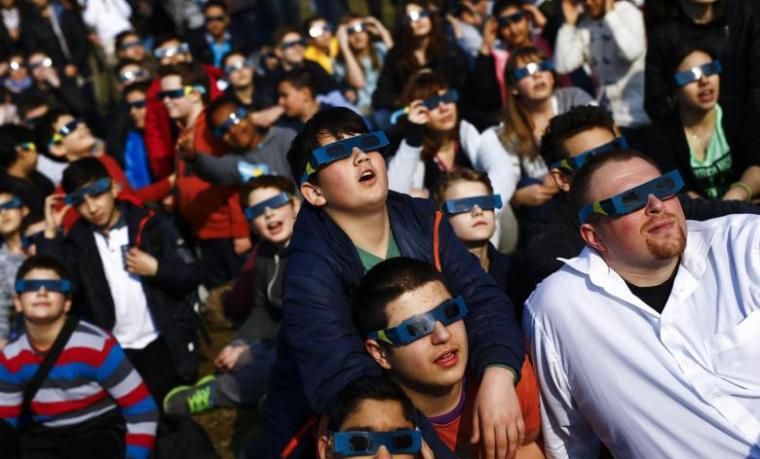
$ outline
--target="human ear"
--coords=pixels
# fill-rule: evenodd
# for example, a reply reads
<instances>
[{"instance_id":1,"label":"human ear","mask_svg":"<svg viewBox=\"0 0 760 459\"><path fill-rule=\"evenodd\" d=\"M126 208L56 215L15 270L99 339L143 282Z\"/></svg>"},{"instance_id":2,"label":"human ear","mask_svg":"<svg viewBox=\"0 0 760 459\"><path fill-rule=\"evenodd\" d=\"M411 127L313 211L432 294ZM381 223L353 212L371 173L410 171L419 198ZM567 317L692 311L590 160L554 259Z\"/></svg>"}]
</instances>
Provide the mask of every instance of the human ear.
<instances>
[{"instance_id":1,"label":"human ear","mask_svg":"<svg viewBox=\"0 0 760 459\"><path fill-rule=\"evenodd\" d=\"M388 349L375 340L367 339L365 342L365 349L373 360L382 368L385 370L391 370L391 365L388 358Z\"/></svg>"},{"instance_id":2,"label":"human ear","mask_svg":"<svg viewBox=\"0 0 760 459\"><path fill-rule=\"evenodd\" d=\"M327 204L325 197L318 186L307 181L302 183L300 189L303 196L306 201L310 204L316 207L321 207Z\"/></svg>"},{"instance_id":3,"label":"human ear","mask_svg":"<svg viewBox=\"0 0 760 459\"><path fill-rule=\"evenodd\" d=\"M318 440L317 449L317 454L319 459L332 459L332 438L322 434Z\"/></svg>"},{"instance_id":4,"label":"human ear","mask_svg":"<svg viewBox=\"0 0 760 459\"><path fill-rule=\"evenodd\" d=\"M552 178L558 187L560 189L565 192L569 192L570 188L570 182L567 178L565 173L558 169L551 169L550 174Z\"/></svg>"},{"instance_id":5,"label":"human ear","mask_svg":"<svg viewBox=\"0 0 760 459\"><path fill-rule=\"evenodd\" d=\"M17 314L22 314L23 310L22 305L20 299L20 294L16 293L15 292L13 299L14 308Z\"/></svg>"},{"instance_id":6,"label":"human ear","mask_svg":"<svg viewBox=\"0 0 760 459\"><path fill-rule=\"evenodd\" d=\"M72 299L71 294L66 294L66 296L64 302L64 306L63 311L68 314L71 309L72 303Z\"/></svg>"},{"instance_id":7,"label":"human ear","mask_svg":"<svg viewBox=\"0 0 760 459\"><path fill-rule=\"evenodd\" d=\"M602 253L606 252L606 245L603 240L600 236L596 228L591 224L587 223L583 223L580 227L580 233L582 238L587 245L595 249L599 252Z\"/></svg>"}]
</instances>

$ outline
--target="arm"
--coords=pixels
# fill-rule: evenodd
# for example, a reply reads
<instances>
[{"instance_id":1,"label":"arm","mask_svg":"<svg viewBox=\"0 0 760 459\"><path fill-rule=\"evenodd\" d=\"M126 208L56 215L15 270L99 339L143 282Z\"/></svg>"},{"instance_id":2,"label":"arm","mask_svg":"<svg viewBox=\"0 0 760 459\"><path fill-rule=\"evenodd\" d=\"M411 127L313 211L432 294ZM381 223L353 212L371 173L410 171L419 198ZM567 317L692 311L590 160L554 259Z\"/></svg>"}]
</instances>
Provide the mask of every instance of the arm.
<instances>
[{"instance_id":1,"label":"arm","mask_svg":"<svg viewBox=\"0 0 760 459\"><path fill-rule=\"evenodd\" d=\"M731 200L748 201L760 193L760 166L754 165L748 167L741 176L739 182L745 186L732 186L723 197L724 200Z\"/></svg>"},{"instance_id":2,"label":"arm","mask_svg":"<svg viewBox=\"0 0 760 459\"><path fill-rule=\"evenodd\" d=\"M582 8L581 4L577 4L572 0L561 0L561 4L564 21L558 32L555 45L555 51L554 55L556 70L560 73L569 73L580 67L585 61L584 55L587 50L587 44L584 39L584 34L588 34L588 31L577 28L577 24Z\"/></svg>"},{"instance_id":3,"label":"arm","mask_svg":"<svg viewBox=\"0 0 760 459\"><path fill-rule=\"evenodd\" d=\"M117 404L126 422L126 457L130 459L149 458L154 446L158 419L158 410L154 401L140 376L126 357L122 349L113 337L108 337L100 357L101 361L96 371L96 378Z\"/></svg>"},{"instance_id":4,"label":"arm","mask_svg":"<svg viewBox=\"0 0 760 459\"><path fill-rule=\"evenodd\" d=\"M614 2L614 8L606 14L604 20L607 24L615 42L623 57L630 62L632 62L646 52L646 39L644 22L642 12L629 2L622 1Z\"/></svg>"},{"instance_id":5,"label":"arm","mask_svg":"<svg viewBox=\"0 0 760 459\"><path fill-rule=\"evenodd\" d=\"M420 166L422 149L422 133L424 130L424 125L419 125L412 123L408 123L407 136L401 143L394 156L389 160L388 171L389 189L399 192L408 194L415 185L414 181L416 170Z\"/></svg>"},{"instance_id":6,"label":"arm","mask_svg":"<svg viewBox=\"0 0 760 459\"><path fill-rule=\"evenodd\" d=\"M239 162L243 159L240 155L234 154L229 154L219 157L206 154L200 152L191 157L186 157L186 161L191 165L194 172L202 179L218 185L239 185L241 182L240 175L237 168Z\"/></svg>"},{"instance_id":7,"label":"arm","mask_svg":"<svg viewBox=\"0 0 760 459\"><path fill-rule=\"evenodd\" d=\"M667 74L666 71L670 57L667 50L673 49L666 37L666 31L656 29L651 33L646 57L645 76L645 99L644 103L646 111L649 116L654 122L662 119L672 112L672 107L669 102L670 98L670 86L668 81L672 76ZM668 27L665 24L661 28Z\"/></svg>"},{"instance_id":8,"label":"arm","mask_svg":"<svg viewBox=\"0 0 760 459\"><path fill-rule=\"evenodd\" d=\"M348 84L358 89L365 88L366 82L364 72L349 45L347 29L345 23L337 29L337 37L340 44L341 55L342 55L346 65L346 80Z\"/></svg>"},{"instance_id":9,"label":"arm","mask_svg":"<svg viewBox=\"0 0 760 459\"><path fill-rule=\"evenodd\" d=\"M520 176L519 159L514 155L506 151L498 137L497 133L500 127L489 129L482 134L481 139L480 146L478 150L478 163L475 167L487 172L494 187L494 192L501 195L502 199L505 204L509 202L515 191Z\"/></svg>"},{"instance_id":10,"label":"arm","mask_svg":"<svg viewBox=\"0 0 760 459\"><path fill-rule=\"evenodd\" d=\"M144 134L144 139L148 155L148 160L151 173L154 178L162 178L171 174L174 170L174 147L170 123L166 109L155 97L156 92L149 92L148 104L146 114Z\"/></svg>"},{"instance_id":11,"label":"arm","mask_svg":"<svg viewBox=\"0 0 760 459\"><path fill-rule=\"evenodd\" d=\"M395 106L395 98L400 93L400 89L396 83L396 73L394 53L393 49L387 54L380 72L375 90L372 96L372 106L376 109L393 109Z\"/></svg>"},{"instance_id":12,"label":"arm","mask_svg":"<svg viewBox=\"0 0 760 459\"><path fill-rule=\"evenodd\" d=\"M149 202L154 201L160 201L166 197L171 191L174 185L174 173L156 182L136 190L133 190L132 193L143 201Z\"/></svg>"}]
</instances>

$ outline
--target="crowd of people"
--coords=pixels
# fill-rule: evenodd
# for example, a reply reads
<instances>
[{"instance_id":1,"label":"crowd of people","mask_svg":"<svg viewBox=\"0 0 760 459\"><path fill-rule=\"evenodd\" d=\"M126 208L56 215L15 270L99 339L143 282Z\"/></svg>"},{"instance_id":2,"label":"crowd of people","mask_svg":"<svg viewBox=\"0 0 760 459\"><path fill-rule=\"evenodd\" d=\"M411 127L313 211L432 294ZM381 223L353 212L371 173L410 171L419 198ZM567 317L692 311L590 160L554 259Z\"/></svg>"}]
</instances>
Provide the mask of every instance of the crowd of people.
<instances>
[{"instance_id":1,"label":"crowd of people","mask_svg":"<svg viewBox=\"0 0 760 459\"><path fill-rule=\"evenodd\" d=\"M264 428L235 454L251 458L637 458L672 457L760 458L760 154L751 130L760 128L760 0L441 0L367 1L359 15L344 1L312 1L304 19L299 1L151 0L0 0L0 373L0 456L33 458L174 458L180 442L197 442L183 457L215 457L191 416L221 408L257 409ZM209 329L235 331L216 356L199 354ZM198 374L202 357L213 363L213 373Z\"/></svg>"}]
</instances>

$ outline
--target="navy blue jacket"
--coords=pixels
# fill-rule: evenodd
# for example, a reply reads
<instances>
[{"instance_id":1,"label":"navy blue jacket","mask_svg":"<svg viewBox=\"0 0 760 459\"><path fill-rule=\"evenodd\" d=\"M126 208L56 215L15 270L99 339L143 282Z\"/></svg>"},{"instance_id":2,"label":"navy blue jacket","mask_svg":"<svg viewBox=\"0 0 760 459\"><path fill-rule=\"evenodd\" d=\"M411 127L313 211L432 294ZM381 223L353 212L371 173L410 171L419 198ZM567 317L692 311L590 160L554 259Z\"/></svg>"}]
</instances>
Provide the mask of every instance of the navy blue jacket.
<instances>
[{"instance_id":1,"label":"navy blue jacket","mask_svg":"<svg viewBox=\"0 0 760 459\"><path fill-rule=\"evenodd\" d=\"M352 241L323 211L305 204L299 214L289 249L289 260L283 279L284 316L278 343L278 362L273 365L266 417L268 433L273 448L282 448L298 427L306 421L310 411L323 414L329 410L337 393L351 381L363 375L379 375L380 369L364 350L363 339L351 321L351 294L364 275L364 268ZM506 364L518 374L525 355L522 333L515 319L512 303L482 269L477 258L471 255L459 241L444 217L440 226L439 251L443 274L453 295L462 295L470 311L465 320L470 344L470 371L480 376L490 364ZM432 202L389 191L387 203L391 228L402 255L434 263L433 233L435 212Z\"/></svg>"}]
</instances>

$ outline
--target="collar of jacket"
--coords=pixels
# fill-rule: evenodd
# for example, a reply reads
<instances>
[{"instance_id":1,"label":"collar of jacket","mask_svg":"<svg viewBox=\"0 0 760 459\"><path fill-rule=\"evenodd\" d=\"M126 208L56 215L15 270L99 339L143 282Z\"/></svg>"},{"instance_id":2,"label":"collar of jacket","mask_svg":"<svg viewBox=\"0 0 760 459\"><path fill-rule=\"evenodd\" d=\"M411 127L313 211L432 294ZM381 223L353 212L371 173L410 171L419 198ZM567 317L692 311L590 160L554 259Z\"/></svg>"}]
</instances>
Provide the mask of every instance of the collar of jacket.
<instances>
[{"instance_id":1,"label":"collar of jacket","mask_svg":"<svg viewBox=\"0 0 760 459\"><path fill-rule=\"evenodd\" d=\"M117 199L116 204L121 212L120 220L127 224L129 237L130 245L140 246L143 241L143 235L146 227L152 219L155 214L152 210L139 206L128 200ZM69 231L68 236L75 242L81 244L85 237L94 241L92 233L97 230L81 216Z\"/></svg>"}]
</instances>

